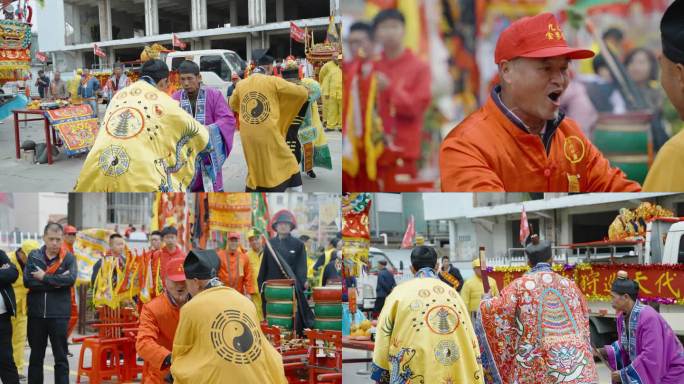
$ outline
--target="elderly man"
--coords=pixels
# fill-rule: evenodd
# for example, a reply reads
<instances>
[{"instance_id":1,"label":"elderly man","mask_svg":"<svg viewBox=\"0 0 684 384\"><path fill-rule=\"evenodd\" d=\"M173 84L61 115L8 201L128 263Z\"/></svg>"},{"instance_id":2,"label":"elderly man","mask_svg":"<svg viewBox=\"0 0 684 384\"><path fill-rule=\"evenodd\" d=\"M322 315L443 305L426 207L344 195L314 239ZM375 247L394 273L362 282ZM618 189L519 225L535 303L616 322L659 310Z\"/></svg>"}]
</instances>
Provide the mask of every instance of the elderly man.
<instances>
[{"instance_id":1,"label":"elderly man","mask_svg":"<svg viewBox=\"0 0 684 384\"><path fill-rule=\"evenodd\" d=\"M170 261L167 265L165 288L165 294L158 296L143 306L140 316L140 323L136 343L136 350L139 356L144 360L143 377L143 384L162 384L170 369L172 358L171 352L179 318L180 310L189 298L185 283L185 277L182 258L177 258Z\"/></svg>"},{"instance_id":2,"label":"elderly man","mask_svg":"<svg viewBox=\"0 0 684 384\"><path fill-rule=\"evenodd\" d=\"M90 74L90 70L88 68L84 68L82 72L81 78L77 93L80 97L84 99L87 104L91 106L93 113L93 117L96 118L98 117L98 112L97 93L101 86L99 80L95 77Z\"/></svg>"},{"instance_id":3,"label":"elderly man","mask_svg":"<svg viewBox=\"0 0 684 384\"><path fill-rule=\"evenodd\" d=\"M49 91L51 99L66 99L70 97L70 93L68 92L66 82L61 79L61 74L58 70L54 72L52 83L51 81Z\"/></svg>"},{"instance_id":4,"label":"elderly man","mask_svg":"<svg viewBox=\"0 0 684 384\"><path fill-rule=\"evenodd\" d=\"M628 180L620 170L611 167L609 163L585 136L579 126L559 111L560 97L569 84L569 63L571 59L586 59L594 56L593 51L568 47L558 22L552 14L546 13L519 19L502 32L495 49L495 60L499 69L500 85L494 88L486 104L451 131L442 143L440 157L441 187L443 191L513 191L566 192L632 192L641 190L639 184Z\"/></svg>"},{"instance_id":5,"label":"elderly man","mask_svg":"<svg viewBox=\"0 0 684 384\"><path fill-rule=\"evenodd\" d=\"M504 288L496 298L486 295L480 306L480 316L475 323L481 322L484 332L478 332L484 341L481 344L483 355L482 360L486 370L495 376L500 376L501 383L557 383L578 384L599 382L590 344L589 315L585 298L575 282L556 273L551 268L551 244L545 241L539 242L534 241L525 248L530 270Z\"/></svg>"},{"instance_id":6,"label":"elderly man","mask_svg":"<svg viewBox=\"0 0 684 384\"><path fill-rule=\"evenodd\" d=\"M199 66L193 61L185 60L178 67L182 89L175 92L172 97L179 102L181 107L190 115L207 128L213 150L211 157L202 158L201 166L204 173L213 181L213 185L205 185L203 178L197 177L191 187L192 191L223 191L222 167L232 148L234 133L236 126L236 120L231 110L228 106L223 96L219 90L201 85L202 80Z\"/></svg>"},{"instance_id":7,"label":"elderly man","mask_svg":"<svg viewBox=\"0 0 684 384\"><path fill-rule=\"evenodd\" d=\"M176 384L196 383L287 384L281 356L270 343L261 330L255 307L250 300L234 290L223 286L216 276L221 264L214 250L193 250L188 253L184 263L187 289L192 296L191 300L181 308L179 322L173 343L171 373Z\"/></svg>"},{"instance_id":8,"label":"elderly man","mask_svg":"<svg viewBox=\"0 0 684 384\"><path fill-rule=\"evenodd\" d=\"M684 13L684 1L676 0L668 8L662 18L660 27L663 53L660 57L661 83L668 97L678 112L680 117L684 120L684 25L681 18ZM644 183L644 191L653 192L677 192L684 191L684 180L679 173L679 166L684 163L684 131L681 131L665 143L661 148L650 170Z\"/></svg>"},{"instance_id":9,"label":"elderly man","mask_svg":"<svg viewBox=\"0 0 684 384\"><path fill-rule=\"evenodd\" d=\"M107 95L109 100L118 92L122 89L130 85L130 80L123 71L123 68L121 64L115 64L113 71L113 75L107 80L105 87Z\"/></svg>"}]
</instances>

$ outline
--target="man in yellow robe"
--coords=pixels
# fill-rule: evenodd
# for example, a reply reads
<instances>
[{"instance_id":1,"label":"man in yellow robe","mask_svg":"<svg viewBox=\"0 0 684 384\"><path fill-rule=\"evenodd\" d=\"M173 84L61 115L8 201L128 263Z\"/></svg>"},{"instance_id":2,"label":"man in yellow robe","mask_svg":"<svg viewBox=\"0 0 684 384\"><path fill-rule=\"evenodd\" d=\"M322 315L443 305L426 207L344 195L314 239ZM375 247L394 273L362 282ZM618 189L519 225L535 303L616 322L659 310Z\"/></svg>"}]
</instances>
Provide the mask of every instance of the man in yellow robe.
<instances>
[{"instance_id":1,"label":"man in yellow robe","mask_svg":"<svg viewBox=\"0 0 684 384\"><path fill-rule=\"evenodd\" d=\"M435 271L437 264L437 253L432 247L418 246L411 253L412 270L416 278L397 285L386 299L378 320L371 378L379 383L483 383L482 367L478 360L480 353L478 342L467 310L457 291L437 278Z\"/></svg>"},{"instance_id":2,"label":"man in yellow robe","mask_svg":"<svg viewBox=\"0 0 684 384\"><path fill-rule=\"evenodd\" d=\"M460 292L462 299L471 315L472 316L477 313L480 307L480 304L484 290L483 282L481 277L480 260L481 259L477 258L472 261L473 270L475 274L464 282L463 287ZM492 277L488 277L490 288L490 294L494 296L498 295L498 289L496 281Z\"/></svg>"},{"instance_id":3,"label":"man in yellow robe","mask_svg":"<svg viewBox=\"0 0 684 384\"><path fill-rule=\"evenodd\" d=\"M341 59L341 55L334 55L333 60L326 64L332 63L328 70L322 83L322 90L324 110L326 125L326 129L337 130L341 130L342 122L342 86L343 78L341 69L339 63Z\"/></svg>"},{"instance_id":4,"label":"man in yellow robe","mask_svg":"<svg viewBox=\"0 0 684 384\"><path fill-rule=\"evenodd\" d=\"M16 316L11 318L12 328L12 344L14 361L18 371L20 379L24 376L22 373L25 367L25 348L27 340L27 314L26 301L28 290L23 283L23 274L27 259L29 253L41 247L36 240L25 240L21 243L21 247L14 252L10 252L8 256L19 272L19 276L12 286L14 290L16 302Z\"/></svg>"},{"instance_id":5,"label":"man in yellow robe","mask_svg":"<svg viewBox=\"0 0 684 384\"><path fill-rule=\"evenodd\" d=\"M75 187L76 192L155 192L183 192L187 190L195 177L204 177L204 171L196 175L196 158L202 151L208 151L208 129L191 117L164 91L168 86L168 67L161 60L151 60L143 63L141 79L116 94L109 104L93 147L87 157Z\"/></svg>"},{"instance_id":6,"label":"man in yellow robe","mask_svg":"<svg viewBox=\"0 0 684 384\"><path fill-rule=\"evenodd\" d=\"M260 321L264 319L262 308L261 294L258 285L258 276L261 264L261 261L263 253L263 245L260 237L257 231L252 229L248 233L247 235L250 246L250 248L247 253L252 271L251 275L253 280L252 283L253 287L256 287L256 293L251 295L253 302L256 307L258 316Z\"/></svg>"},{"instance_id":7,"label":"man in yellow robe","mask_svg":"<svg viewBox=\"0 0 684 384\"><path fill-rule=\"evenodd\" d=\"M247 78L239 82L230 98L230 108L238 114L240 137L248 169L246 183L246 192L282 192L287 191L302 192L302 180L297 160L288 146L285 138L292 122L300 112L308 97L307 88L267 74L272 73L272 58L265 54L259 58L259 67Z\"/></svg>"},{"instance_id":8,"label":"man in yellow robe","mask_svg":"<svg viewBox=\"0 0 684 384\"><path fill-rule=\"evenodd\" d=\"M195 249L189 252L184 262L184 267L187 288L193 298L181 308L179 322L174 339L172 352L171 373L175 384L207 383L274 384L287 384L281 356L270 343L261 330L255 306L250 300L232 288L223 286L216 276L220 266L219 258L214 250L201 250Z\"/></svg>"},{"instance_id":9,"label":"man in yellow robe","mask_svg":"<svg viewBox=\"0 0 684 384\"><path fill-rule=\"evenodd\" d=\"M328 128L327 118L328 110L328 105L325 100L325 96L328 94L325 88L325 81L328 75L330 74L332 67L337 66L333 59L337 57L337 53L333 52L331 59L324 64L320 69L318 73L318 81L321 86L321 96L323 97L322 104L322 112L323 122L326 127L326 131Z\"/></svg>"}]
</instances>

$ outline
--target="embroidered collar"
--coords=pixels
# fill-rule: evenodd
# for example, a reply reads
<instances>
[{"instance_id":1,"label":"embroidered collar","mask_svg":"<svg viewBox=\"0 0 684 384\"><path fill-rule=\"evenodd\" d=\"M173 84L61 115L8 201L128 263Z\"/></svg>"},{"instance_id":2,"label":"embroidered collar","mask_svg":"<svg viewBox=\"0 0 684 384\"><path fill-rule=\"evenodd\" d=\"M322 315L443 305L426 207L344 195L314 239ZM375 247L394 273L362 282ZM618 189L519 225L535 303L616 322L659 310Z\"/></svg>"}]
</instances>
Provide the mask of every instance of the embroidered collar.
<instances>
[{"instance_id":1,"label":"embroidered collar","mask_svg":"<svg viewBox=\"0 0 684 384\"><path fill-rule=\"evenodd\" d=\"M528 273L547 272L552 272L551 264L547 263L541 262L539 263L538 263L527 272Z\"/></svg>"},{"instance_id":2,"label":"embroidered collar","mask_svg":"<svg viewBox=\"0 0 684 384\"><path fill-rule=\"evenodd\" d=\"M203 125L206 125L205 119L206 111L206 93L203 87L200 87L198 90L197 99L196 97L194 116L193 114L192 107L189 99L188 94L185 90L181 90L180 99L180 105L186 112L192 116L199 122Z\"/></svg>"},{"instance_id":3,"label":"embroidered collar","mask_svg":"<svg viewBox=\"0 0 684 384\"><path fill-rule=\"evenodd\" d=\"M415 275L416 278L435 278L437 277L433 269L428 267L424 267L417 271Z\"/></svg>"},{"instance_id":4,"label":"embroidered collar","mask_svg":"<svg viewBox=\"0 0 684 384\"><path fill-rule=\"evenodd\" d=\"M153 86L156 86L156 82L149 76L144 75L146 76L141 76L140 79L148 83Z\"/></svg>"}]
</instances>

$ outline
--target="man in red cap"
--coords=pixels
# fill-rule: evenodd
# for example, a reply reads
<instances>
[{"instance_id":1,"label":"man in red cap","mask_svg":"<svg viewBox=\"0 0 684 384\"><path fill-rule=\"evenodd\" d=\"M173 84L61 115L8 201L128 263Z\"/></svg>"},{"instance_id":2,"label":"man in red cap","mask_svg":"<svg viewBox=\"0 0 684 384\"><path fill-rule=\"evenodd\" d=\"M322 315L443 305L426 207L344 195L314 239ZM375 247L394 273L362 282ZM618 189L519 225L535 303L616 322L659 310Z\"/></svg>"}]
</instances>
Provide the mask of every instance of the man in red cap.
<instances>
[{"instance_id":1,"label":"man in red cap","mask_svg":"<svg viewBox=\"0 0 684 384\"><path fill-rule=\"evenodd\" d=\"M232 288L251 299L256 292L256 289L253 284L252 270L248 256L245 253L241 248L239 242L240 234L236 232L231 232L228 236L227 249L217 251L220 262L220 268L217 275L224 285Z\"/></svg>"},{"instance_id":2,"label":"man in red cap","mask_svg":"<svg viewBox=\"0 0 684 384\"><path fill-rule=\"evenodd\" d=\"M148 303L144 305L140 317L139 329L136 342L136 350L138 355L144 359L143 378L143 384L161 384L169 373L171 362L171 353L175 334L179 319L180 308L188 301L189 297L185 282L185 275L183 267L184 258L174 258L167 263L164 294L156 297Z\"/></svg>"},{"instance_id":3,"label":"man in red cap","mask_svg":"<svg viewBox=\"0 0 684 384\"><path fill-rule=\"evenodd\" d=\"M559 110L559 98L569 84L569 62L573 59L586 59L594 56L593 51L569 47L555 17L549 12L532 17L526 17L512 23L500 36L495 51L495 60L499 69L500 85L494 88L485 105L467 118L451 131L442 143L440 157L442 191L482 191L633 192L641 190L638 183L628 180L620 170L611 167L609 163L584 135L580 127Z\"/></svg>"},{"instance_id":4,"label":"man in red cap","mask_svg":"<svg viewBox=\"0 0 684 384\"><path fill-rule=\"evenodd\" d=\"M157 265L162 275L162 282L166 282L165 276L168 261L175 258L184 258L185 254L184 253L177 243L177 230L173 227L165 227L162 231L162 240L163 244L162 248L154 252L152 258L152 262L153 270L156 270Z\"/></svg>"}]
</instances>

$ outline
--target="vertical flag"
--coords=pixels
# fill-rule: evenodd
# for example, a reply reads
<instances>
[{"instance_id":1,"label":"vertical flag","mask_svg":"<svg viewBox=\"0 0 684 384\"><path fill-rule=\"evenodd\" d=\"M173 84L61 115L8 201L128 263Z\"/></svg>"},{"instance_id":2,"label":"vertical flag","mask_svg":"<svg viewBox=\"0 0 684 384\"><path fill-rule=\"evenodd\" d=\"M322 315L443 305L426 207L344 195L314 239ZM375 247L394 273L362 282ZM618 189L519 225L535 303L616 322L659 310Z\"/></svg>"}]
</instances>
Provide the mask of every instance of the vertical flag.
<instances>
[{"instance_id":1,"label":"vertical flag","mask_svg":"<svg viewBox=\"0 0 684 384\"><path fill-rule=\"evenodd\" d=\"M525 241L530 235L530 230L528 221L526 213L524 206L523 207L521 217L520 225L519 238L521 245L525 246Z\"/></svg>"},{"instance_id":2,"label":"vertical flag","mask_svg":"<svg viewBox=\"0 0 684 384\"><path fill-rule=\"evenodd\" d=\"M106 53L100 48L96 45L98 44L93 44L93 51L94 55L104 58L106 57Z\"/></svg>"},{"instance_id":3,"label":"vertical flag","mask_svg":"<svg viewBox=\"0 0 684 384\"><path fill-rule=\"evenodd\" d=\"M402 241L401 248L404 249L412 248L413 246L413 240L415 236L415 222L414 217L415 216L411 215L408 223L407 228Z\"/></svg>"},{"instance_id":4,"label":"vertical flag","mask_svg":"<svg viewBox=\"0 0 684 384\"><path fill-rule=\"evenodd\" d=\"M272 232L269 226L270 220L270 214L268 206L267 198L265 193L252 193L252 226L261 233L269 237Z\"/></svg>"},{"instance_id":5,"label":"vertical flag","mask_svg":"<svg viewBox=\"0 0 684 384\"><path fill-rule=\"evenodd\" d=\"M298 42L303 43L305 42L306 34L305 30L296 25L293 21L290 21L290 38Z\"/></svg>"},{"instance_id":6,"label":"vertical flag","mask_svg":"<svg viewBox=\"0 0 684 384\"><path fill-rule=\"evenodd\" d=\"M339 42L339 36L336 25L335 24L335 20L333 15L330 15L329 20L329 25L327 31L326 39L325 42L334 43Z\"/></svg>"},{"instance_id":7,"label":"vertical flag","mask_svg":"<svg viewBox=\"0 0 684 384\"><path fill-rule=\"evenodd\" d=\"M180 40L174 32L172 35L172 46L174 47L178 47L182 49L185 49L187 46L188 45L181 40Z\"/></svg>"}]
</instances>

